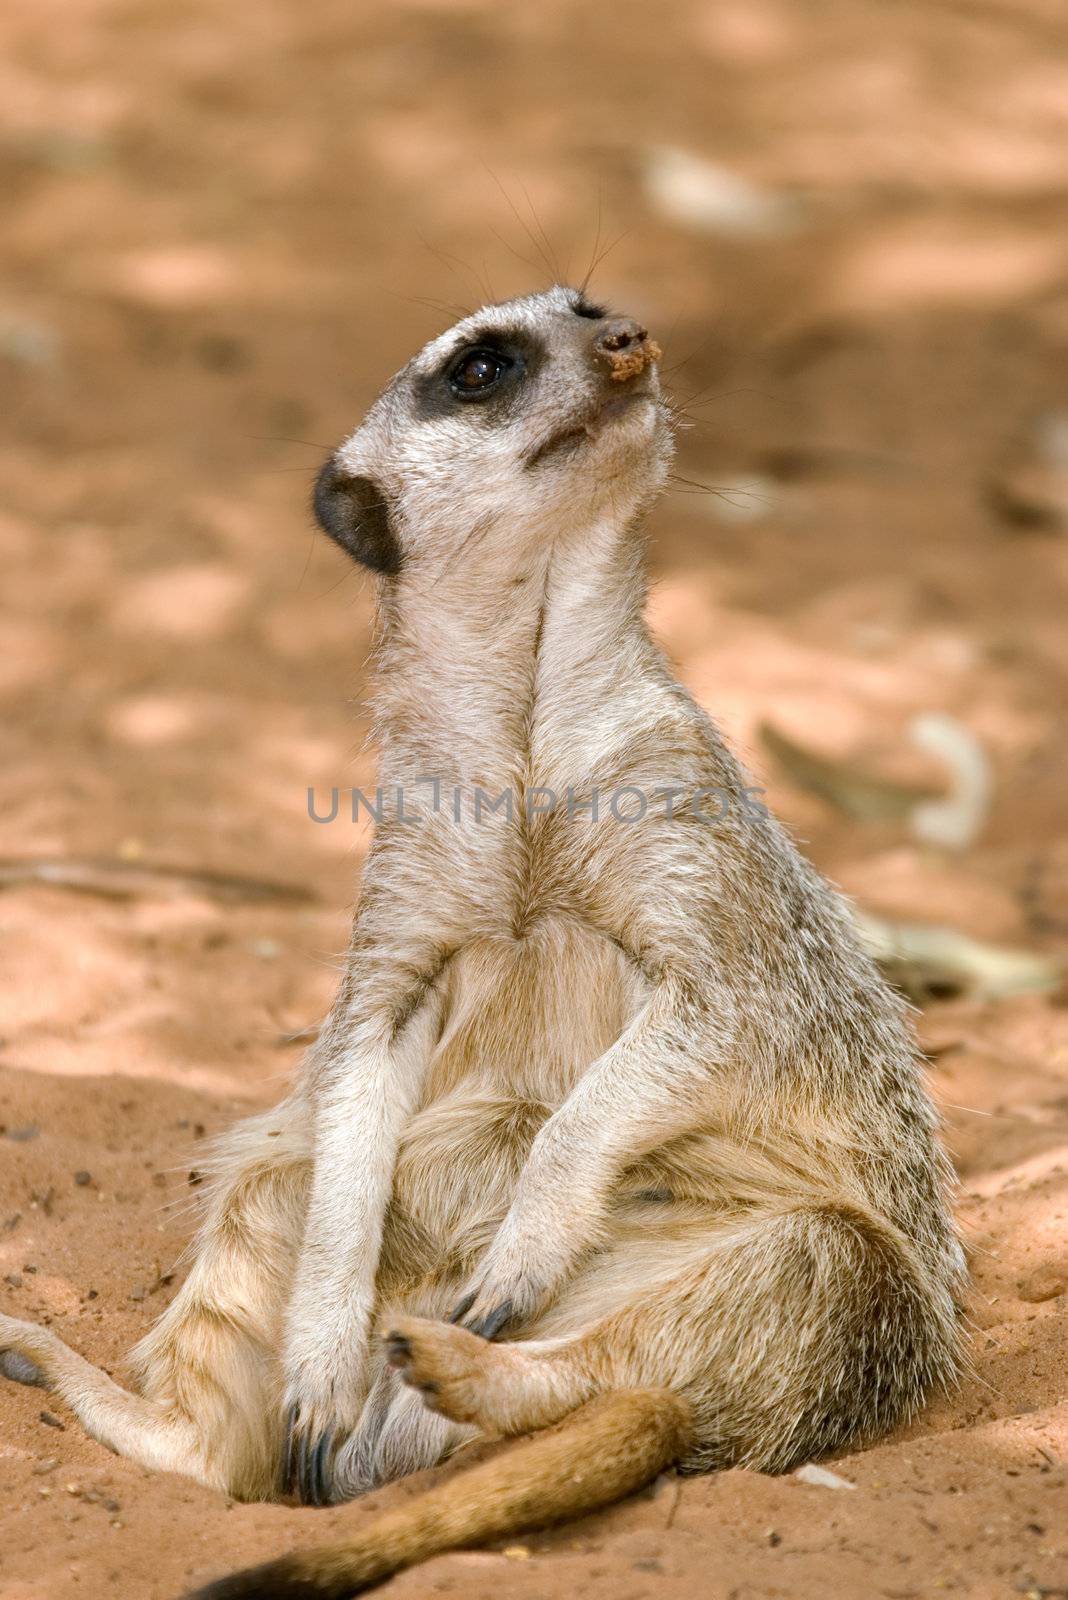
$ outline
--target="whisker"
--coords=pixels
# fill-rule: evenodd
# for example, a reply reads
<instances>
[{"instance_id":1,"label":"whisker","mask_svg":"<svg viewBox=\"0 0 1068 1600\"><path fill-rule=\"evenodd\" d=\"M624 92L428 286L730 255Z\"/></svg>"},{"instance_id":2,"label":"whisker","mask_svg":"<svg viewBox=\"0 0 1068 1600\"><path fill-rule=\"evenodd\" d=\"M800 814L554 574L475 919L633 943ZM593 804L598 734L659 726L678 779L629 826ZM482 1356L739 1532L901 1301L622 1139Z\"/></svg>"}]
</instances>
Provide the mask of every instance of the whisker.
<instances>
[{"instance_id":1,"label":"whisker","mask_svg":"<svg viewBox=\"0 0 1068 1600\"><path fill-rule=\"evenodd\" d=\"M700 342L685 358L662 368L662 375L667 377L680 371L706 349L714 336L714 332L710 332ZM675 328L677 328L679 318L676 317Z\"/></svg>"},{"instance_id":2,"label":"whisker","mask_svg":"<svg viewBox=\"0 0 1068 1600\"><path fill-rule=\"evenodd\" d=\"M541 270L537 264L528 257L519 252L496 228L491 226L489 231L514 257L528 268L537 278L541 275Z\"/></svg>"},{"instance_id":3,"label":"whisker","mask_svg":"<svg viewBox=\"0 0 1068 1600\"><path fill-rule=\"evenodd\" d=\"M412 304L420 304L430 308L451 319L464 318L472 314L469 308L460 304L439 300L432 297L415 295L401 295L396 297L403 299Z\"/></svg>"},{"instance_id":4,"label":"whisker","mask_svg":"<svg viewBox=\"0 0 1068 1600\"><path fill-rule=\"evenodd\" d=\"M350 561L346 569L337 580L326 589L314 597L317 602L326 598L340 588L347 580L353 576L361 577L366 575L363 569L359 567L357 563Z\"/></svg>"},{"instance_id":5,"label":"whisker","mask_svg":"<svg viewBox=\"0 0 1068 1600\"><path fill-rule=\"evenodd\" d=\"M725 486L718 486L706 484L679 474L671 473L668 481L678 484L686 485L687 489L679 489L674 492L682 493L686 492L713 495L732 504L738 503L731 496L738 496L745 500L750 500L771 507L775 503L766 496L762 496L740 484Z\"/></svg>"},{"instance_id":6,"label":"whisker","mask_svg":"<svg viewBox=\"0 0 1068 1600\"><path fill-rule=\"evenodd\" d=\"M469 263L459 257L430 242L422 233L417 230L417 236L425 248L434 255L450 270L462 269L473 281L485 300L492 300L493 296L486 283ZM471 310L466 310L465 315L473 314Z\"/></svg>"},{"instance_id":7,"label":"whisker","mask_svg":"<svg viewBox=\"0 0 1068 1600\"><path fill-rule=\"evenodd\" d=\"M631 227L621 232L602 249L600 253L595 259L581 287L581 290L584 294L595 271L620 243L634 231Z\"/></svg>"},{"instance_id":8,"label":"whisker","mask_svg":"<svg viewBox=\"0 0 1068 1600\"><path fill-rule=\"evenodd\" d=\"M547 257L538 239L522 216L500 179L484 161L483 167L500 192L516 221L523 231L552 279L556 276L551 259Z\"/></svg>"},{"instance_id":9,"label":"whisker","mask_svg":"<svg viewBox=\"0 0 1068 1600\"><path fill-rule=\"evenodd\" d=\"M748 394L755 395L782 405L787 403L786 397L769 391L765 391L754 386L739 386L725 391L713 392L716 385L710 384L696 391L691 395L682 396L683 403L688 407L708 405L740 395Z\"/></svg>"},{"instance_id":10,"label":"whisker","mask_svg":"<svg viewBox=\"0 0 1068 1600\"><path fill-rule=\"evenodd\" d=\"M328 452L333 450L336 446L323 444L319 442L285 436L271 435L259 435L252 434L245 436L257 442L284 443L293 444Z\"/></svg>"},{"instance_id":11,"label":"whisker","mask_svg":"<svg viewBox=\"0 0 1068 1600\"><path fill-rule=\"evenodd\" d=\"M580 293L584 293L588 285L593 272L601 242L603 223L603 179L598 180L597 199L596 228L589 264L580 286Z\"/></svg>"},{"instance_id":12,"label":"whisker","mask_svg":"<svg viewBox=\"0 0 1068 1600\"><path fill-rule=\"evenodd\" d=\"M524 182L519 178L519 185L535 223L536 229L544 243L548 254L554 282L560 283L561 279L558 257L539 216Z\"/></svg>"}]
</instances>

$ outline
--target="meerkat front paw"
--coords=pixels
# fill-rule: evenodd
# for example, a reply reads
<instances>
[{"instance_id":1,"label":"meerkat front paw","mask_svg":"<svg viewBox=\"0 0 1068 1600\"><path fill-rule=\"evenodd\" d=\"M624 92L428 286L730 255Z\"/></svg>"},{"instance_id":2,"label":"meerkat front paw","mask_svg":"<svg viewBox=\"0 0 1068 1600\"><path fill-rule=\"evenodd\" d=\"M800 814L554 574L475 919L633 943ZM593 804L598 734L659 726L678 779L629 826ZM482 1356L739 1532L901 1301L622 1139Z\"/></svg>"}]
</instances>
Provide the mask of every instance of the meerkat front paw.
<instances>
[{"instance_id":1,"label":"meerkat front paw","mask_svg":"<svg viewBox=\"0 0 1068 1600\"><path fill-rule=\"evenodd\" d=\"M510 1208L449 1319L490 1340L507 1328L510 1334L539 1314L562 1289L585 1256L602 1244L613 1167L593 1151L583 1159L558 1112L548 1119L535 1138Z\"/></svg>"},{"instance_id":2,"label":"meerkat front paw","mask_svg":"<svg viewBox=\"0 0 1068 1600\"><path fill-rule=\"evenodd\" d=\"M337 1452L356 1426L361 1406L353 1407L341 1401L334 1391L309 1395L300 1385L289 1385L286 1391L283 1414L283 1435L280 1472L280 1492L294 1496L304 1505L327 1506L345 1497L335 1493L334 1464Z\"/></svg>"},{"instance_id":3,"label":"meerkat front paw","mask_svg":"<svg viewBox=\"0 0 1068 1600\"><path fill-rule=\"evenodd\" d=\"M531 1230L507 1219L448 1320L486 1339L496 1339L506 1328L511 1333L534 1318L556 1294L572 1272L577 1253L575 1243L558 1230Z\"/></svg>"},{"instance_id":4,"label":"meerkat front paw","mask_svg":"<svg viewBox=\"0 0 1068 1600\"><path fill-rule=\"evenodd\" d=\"M461 1297L451 1314L449 1322L486 1340L494 1340L505 1328L513 1332L539 1309L543 1297L536 1284L516 1280L506 1288L490 1277L483 1279Z\"/></svg>"},{"instance_id":5,"label":"meerkat front paw","mask_svg":"<svg viewBox=\"0 0 1068 1600\"><path fill-rule=\"evenodd\" d=\"M365 1364L358 1354L348 1351L340 1340L329 1352L307 1350L301 1358L291 1357L285 1362L286 1380L283 1404L282 1444L279 1477L280 1493L293 1495L305 1505L324 1506L346 1498L335 1483L334 1468L338 1450L358 1424L366 1392Z\"/></svg>"}]
</instances>

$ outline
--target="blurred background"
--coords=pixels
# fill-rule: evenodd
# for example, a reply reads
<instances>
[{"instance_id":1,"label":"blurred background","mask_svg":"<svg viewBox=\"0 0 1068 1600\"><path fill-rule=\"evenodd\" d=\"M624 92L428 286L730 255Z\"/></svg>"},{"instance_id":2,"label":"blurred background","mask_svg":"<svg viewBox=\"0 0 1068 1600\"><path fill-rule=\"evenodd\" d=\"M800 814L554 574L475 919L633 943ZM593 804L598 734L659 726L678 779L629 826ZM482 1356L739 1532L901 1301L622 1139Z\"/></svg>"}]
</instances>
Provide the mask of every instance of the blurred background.
<instances>
[{"instance_id":1,"label":"blurred background","mask_svg":"<svg viewBox=\"0 0 1068 1600\"><path fill-rule=\"evenodd\" d=\"M0 1310L52 1319L80 1347L115 1364L171 1293L201 1136L279 1095L333 990L366 832L308 821L306 790L373 783L365 714L371 585L311 528L307 497L313 473L400 363L466 308L590 273L595 296L644 319L664 347L666 382L684 411L676 483L650 521L654 625L683 677L750 764L808 853L855 897L925 1010L919 1022L964 1183L963 1216L977 1251L981 1375L944 1427L1054 1409L1066 1362L1068 1023L1058 979L1068 940L1065 702L1068 685L1068 26L1062 0L843 0L391 1L9 0L0 23L0 473L0 683L4 757L1 770ZM3 1388L0 1425L18 1479L4 1556L15 1600L101 1592L169 1593L194 1559L209 1564L239 1536L209 1495L135 1474L39 1419L40 1399ZM901 1550L930 1550L930 1572L954 1572L952 1507L938 1536L902 1521ZM1009 1521L1003 1572L1037 1582L1043 1541ZM32 1474L56 1456L78 1489L49 1498ZM577 1554L569 1582L616 1588ZM297 1514L242 1512L255 1536ZM813 1583L834 1571L830 1533L814 1554ZM162 1554L143 1532L157 1513L171 1529Z\"/></svg>"}]
</instances>

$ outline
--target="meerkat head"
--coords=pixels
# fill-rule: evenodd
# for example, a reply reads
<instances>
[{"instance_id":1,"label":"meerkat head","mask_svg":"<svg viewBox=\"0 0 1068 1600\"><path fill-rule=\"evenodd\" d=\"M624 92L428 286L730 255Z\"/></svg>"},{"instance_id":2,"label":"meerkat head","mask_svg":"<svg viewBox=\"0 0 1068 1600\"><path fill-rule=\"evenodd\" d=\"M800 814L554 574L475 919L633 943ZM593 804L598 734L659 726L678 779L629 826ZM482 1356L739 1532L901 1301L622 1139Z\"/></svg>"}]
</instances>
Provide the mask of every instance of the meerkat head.
<instances>
[{"instance_id":1,"label":"meerkat head","mask_svg":"<svg viewBox=\"0 0 1068 1600\"><path fill-rule=\"evenodd\" d=\"M656 373L660 350L640 322L612 314L573 289L554 287L547 292L484 308L429 343L388 385L362 424L325 464L314 488L314 511L324 530L361 563L385 575L438 568L446 561L460 573L463 551L476 549L482 562L522 561L553 542L606 526L625 526L662 486L671 452L671 432Z\"/></svg>"}]
</instances>

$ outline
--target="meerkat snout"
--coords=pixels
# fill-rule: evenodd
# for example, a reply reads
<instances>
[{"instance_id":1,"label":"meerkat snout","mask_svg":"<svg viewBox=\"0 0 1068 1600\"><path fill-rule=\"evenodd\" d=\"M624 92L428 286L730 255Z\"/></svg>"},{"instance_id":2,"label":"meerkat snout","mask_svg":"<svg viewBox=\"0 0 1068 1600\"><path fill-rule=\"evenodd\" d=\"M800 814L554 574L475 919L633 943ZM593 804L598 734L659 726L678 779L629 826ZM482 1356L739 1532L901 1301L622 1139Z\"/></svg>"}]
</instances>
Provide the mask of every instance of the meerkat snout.
<instances>
[{"instance_id":1,"label":"meerkat snout","mask_svg":"<svg viewBox=\"0 0 1068 1600\"><path fill-rule=\"evenodd\" d=\"M613 381L622 382L637 376L648 366L659 360L662 353L656 341L650 339L646 328L633 318L617 317L607 321L594 338L593 353L595 361L608 369L609 376Z\"/></svg>"}]
</instances>

